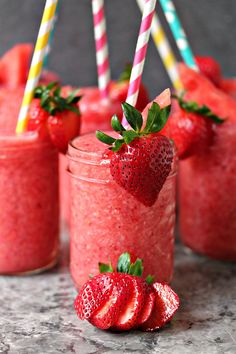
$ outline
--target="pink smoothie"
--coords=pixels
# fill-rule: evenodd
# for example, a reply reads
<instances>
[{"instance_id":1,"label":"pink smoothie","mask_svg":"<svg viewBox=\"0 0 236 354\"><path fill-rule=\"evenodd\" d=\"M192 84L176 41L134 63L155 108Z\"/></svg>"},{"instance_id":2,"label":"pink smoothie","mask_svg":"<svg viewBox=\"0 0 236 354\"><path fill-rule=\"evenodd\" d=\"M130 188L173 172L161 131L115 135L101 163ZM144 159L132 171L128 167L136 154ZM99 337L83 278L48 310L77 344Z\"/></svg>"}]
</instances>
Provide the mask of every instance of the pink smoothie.
<instances>
[{"instance_id":1,"label":"pink smoothie","mask_svg":"<svg viewBox=\"0 0 236 354\"><path fill-rule=\"evenodd\" d=\"M106 146L98 141L93 133L76 138L69 147L68 155L71 190L71 221L70 225L71 247L71 273L77 288L87 280L90 273L98 274L98 262L109 262L109 258L114 265L121 253L128 251L144 259L145 274L156 274L156 279L169 282L172 276L173 266L174 231L175 217L175 174L174 169L166 181L155 204L151 207L146 207L139 202L122 188L114 182L110 174L109 160L104 160L102 156Z\"/></svg>"},{"instance_id":2,"label":"pink smoothie","mask_svg":"<svg viewBox=\"0 0 236 354\"><path fill-rule=\"evenodd\" d=\"M184 244L197 252L208 256L214 258L225 260L236 260L236 121L229 121L217 127L216 134L214 143L206 152L180 162L179 177L180 229L181 237Z\"/></svg>"},{"instance_id":3,"label":"pink smoothie","mask_svg":"<svg viewBox=\"0 0 236 354\"><path fill-rule=\"evenodd\" d=\"M22 273L42 270L51 266L56 263L58 252L58 159L58 154L51 144L39 141L36 134L25 134L19 137L13 135L9 136L4 132L0 130L0 207L1 211L0 216L0 273L5 274Z\"/></svg>"},{"instance_id":4,"label":"pink smoothie","mask_svg":"<svg viewBox=\"0 0 236 354\"><path fill-rule=\"evenodd\" d=\"M79 106L81 114L81 134L92 132L98 129L103 131L110 129L110 125L111 117L116 113L121 119L122 113L121 103L117 101L102 100L100 93L97 87L87 87L81 89L80 92L83 97L80 102ZM65 156L61 154L60 159L60 196L61 214L64 221L68 222L69 218L69 207L70 199L69 184L69 180L68 176L66 172L67 166L67 160Z\"/></svg>"},{"instance_id":5,"label":"pink smoothie","mask_svg":"<svg viewBox=\"0 0 236 354\"><path fill-rule=\"evenodd\" d=\"M16 122L24 90L24 86L16 88L0 87L0 203L0 274L24 273L47 268L56 262L58 253L58 158L57 152L49 142L41 142L36 134L25 134L19 138L15 134Z\"/></svg>"}]
</instances>

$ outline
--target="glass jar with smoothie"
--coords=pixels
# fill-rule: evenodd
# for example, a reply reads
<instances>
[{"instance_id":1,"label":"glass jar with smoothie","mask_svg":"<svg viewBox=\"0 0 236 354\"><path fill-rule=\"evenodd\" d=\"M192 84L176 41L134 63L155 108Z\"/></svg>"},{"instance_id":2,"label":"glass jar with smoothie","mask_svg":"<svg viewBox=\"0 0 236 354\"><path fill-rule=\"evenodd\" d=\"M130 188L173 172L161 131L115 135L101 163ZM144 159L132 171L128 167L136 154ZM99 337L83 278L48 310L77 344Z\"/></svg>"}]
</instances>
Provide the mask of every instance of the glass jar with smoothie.
<instances>
[{"instance_id":1,"label":"glass jar with smoothie","mask_svg":"<svg viewBox=\"0 0 236 354\"><path fill-rule=\"evenodd\" d=\"M88 279L89 274L97 274L97 265L99 261L104 263L110 260L114 265L121 253L127 251L143 259L147 274L155 274L158 280L169 282L172 278L173 266L174 231L175 219L175 158L170 166L170 172L163 185L157 198L150 206L145 205L116 182L110 172L111 161L104 153L106 146L96 138L94 132L77 138L70 143L68 152L69 170L71 189L71 214L70 219L71 261L71 273L76 286L78 287Z\"/></svg>"},{"instance_id":2,"label":"glass jar with smoothie","mask_svg":"<svg viewBox=\"0 0 236 354\"><path fill-rule=\"evenodd\" d=\"M177 146L180 155L179 172L179 215L180 235L184 244L195 252L217 259L233 261L236 259L236 157L234 152L236 144L236 103L234 99L220 90L202 75L188 68L184 65L180 65L180 72L182 81L186 90L186 96L187 102L195 102L192 108L196 109L196 103L199 108L206 106L196 115L190 111L174 112L169 120L171 135Z\"/></svg>"},{"instance_id":3,"label":"glass jar with smoothie","mask_svg":"<svg viewBox=\"0 0 236 354\"><path fill-rule=\"evenodd\" d=\"M0 274L19 274L33 272L38 272L47 269L56 263L58 256L59 237L58 222L59 207L58 202L58 155L57 151L50 142L42 142L38 137L37 133L26 133L19 136L0 130L0 206L1 210L0 217Z\"/></svg>"},{"instance_id":4,"label":"glass jar with smoothie","mask_svg":"<svg viewBox=\"0 0 236 354\"><path fill-rule=\"evenodd\" d=\"M114 81L111 82L109 91L110 95L109 99L102 99L98 87L85 87L80 89L79 93L82 97L79 103L79 107L81 115L81 129L80 133L83 134L96 131L97 129L102 130L107 130L111 129L110 120L115 113L121 120L122 116L122 112L121 103L125 101L127 94L129 80L128 82L129 73L126 71L131 69L128 67L125 72L121 75L121 79L116 82ZM67 161L65 155L60 155L60 203L62 220L68 223L69 218L70 202L69 181L69 178L66 171L67 169ZM143 84L141 84L140 91L137 104L137 108L142 111L149 102L147 91ZM72 90L69 86L64 88L64 92L69 92Z\"/></svg>"}]
</instances>

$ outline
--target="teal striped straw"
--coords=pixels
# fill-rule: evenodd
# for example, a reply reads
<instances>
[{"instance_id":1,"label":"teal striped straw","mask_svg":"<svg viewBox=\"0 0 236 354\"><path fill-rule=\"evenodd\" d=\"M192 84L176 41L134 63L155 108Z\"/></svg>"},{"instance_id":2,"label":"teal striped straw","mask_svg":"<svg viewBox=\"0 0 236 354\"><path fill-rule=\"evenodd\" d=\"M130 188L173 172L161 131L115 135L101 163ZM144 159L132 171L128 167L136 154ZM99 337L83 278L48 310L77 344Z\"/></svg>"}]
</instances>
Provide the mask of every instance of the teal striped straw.
<instances>
[{"instance_id":1,"label":"teal striped straw","mask_svg":"<svg viewBox=\"0 0 236 354\"><path fill-rule=\"evenodd\" d=\"M168 23L175 39L178 48L183 59L187 66L188 66L193 69L198 70L198 68L194 58L194 56L191 49L189 44L184 30L182 26L173 3L172 0L160 0L161 5Z\"/></svg>"},{"instance_id":2,"label":"teal striped straw","mask_svg":"<svg viewBox=\"0 0 236 354\"><path fill-rule=\"evenodd\" d=\"M54 20L52 21L54 21L51 32L49 37L48 44L45 55L43 62L43 69L46 69L48 65L49 54L50 54L52 44L55 32L55 25L57 21L59 12L59 6L60 0L59 0L57 4Z\"/></svg>"}]
</instances>

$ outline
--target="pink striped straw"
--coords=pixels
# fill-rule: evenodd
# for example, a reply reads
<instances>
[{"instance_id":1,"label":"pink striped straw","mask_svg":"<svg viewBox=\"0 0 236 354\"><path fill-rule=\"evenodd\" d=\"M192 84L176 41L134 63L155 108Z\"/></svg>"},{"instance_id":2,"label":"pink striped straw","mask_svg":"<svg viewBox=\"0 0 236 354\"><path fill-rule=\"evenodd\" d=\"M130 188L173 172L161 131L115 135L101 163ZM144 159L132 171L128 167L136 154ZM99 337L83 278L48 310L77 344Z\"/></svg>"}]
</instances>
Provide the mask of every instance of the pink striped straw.
<instances>
[{"instance_id":1,"label":"pink striped straw","mask_svg":"<svg viewBox=\"0 0 236 354\"><path fill-rule=\"evenodd\" d=\"M107 35L106 32L106 24L104 10L104 0L92 0L92 6L94 25L94 33L96 48L96 56L98 76L98 84L99 88L102 98L108 98L109 92L110 75L110 71L108 55Z\"/></svg>"},{"instance_id":2,"label":"pink striped straw","mask_svg":"<svg viewBox=\"0 0 236 354\"><path fill-rule=\"evenodd\" d=\"M136 105L142 76L146 55L147 48L151 30L152 21L154 14L156 4L156 0L146 0L145 2L142 19L139 33L138 38L131 74L126 102L134 106ZM127 122L124 116L122 122L122 123L127 126Z\"/></svg>"}]
</instances>

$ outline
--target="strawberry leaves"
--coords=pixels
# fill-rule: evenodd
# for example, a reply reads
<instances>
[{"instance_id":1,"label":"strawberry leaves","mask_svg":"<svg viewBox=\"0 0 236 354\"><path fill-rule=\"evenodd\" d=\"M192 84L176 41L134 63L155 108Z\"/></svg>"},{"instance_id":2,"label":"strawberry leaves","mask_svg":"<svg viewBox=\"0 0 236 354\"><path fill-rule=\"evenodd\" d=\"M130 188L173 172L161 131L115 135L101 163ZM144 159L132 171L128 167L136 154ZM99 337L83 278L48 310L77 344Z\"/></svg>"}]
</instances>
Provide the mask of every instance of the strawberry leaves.
<instances>
[{"instance_id":1,"label":"strawberry leaves","mask_svg":"<svg viewBox=\"0 0 236 354\"><path fill-rule=\"evenodd\" d=\"M221 124L224 123L225 119L223 119L213 113L211 109L205 105L199 106L200 105L196 102L192 101L186 101L183 99L183 95L178 96L176 95L172 95L172 98L176 99L178 102L180 107L187 112L195 113L210 119L215 123L217 124Z\"/></svg>"},{"instance_id":2,"label":"strawberry leaves","mask_svg":"<svg viewBox=\"0 0 236 354\"><path fill-rule=\"evenodd\" d=\"M119 133L120 137L116 139L100 131L96 131L96 136L99 140L108 145L111 145L110 149L114 152L119 151L124 144L129 144L135 139L147 135L161 131L165 125L169 116L171 106L168 106L162 109L160 107L155 101L148 111L147 121L145 126L142 131L143 122L143 118L141 113L135 108L126 102L122 103L122 104L122 109L125 117L132 129L126 130L124 126L121 123L116 115L113 116L111 120L111 126L115 132Z\"/></svg>"},{"instance_id":3,"label":"strawberry leaves","mask_svg":"<svg viewBox=\"0 0 236 354\"><path fill-rule=\"evenodd\" d=\"M144 269L143 264L143 260L139 258L136 258L135 262L131 264L131 257L129 253L125 251L119 258L117 264L116 272L121 273L123 273L135 276L142 277L143 271ZM99 269L100 273L104 273L106 272L110 273L114 272L114 270L111 264L112 263L107 264L103 263L99 263ZM154 276L148 275L146 279L147 284L152 284L154 280Z\"/></svg>"},{"instance_id":4,"label":"strawberry leaves","mask_svg":"<svg viewBox=\"0 0 236 354\"><path fill-rule=\"evenodd\" d=\"M35 88L34 93L34 98L40 99L40 106L52 116L55 116L57 112L62 112L68 110L73 112L78 115L80 114L78 107L76 105L82 97L78 95L78 89L71 92L67 98L61 96L61 88L57 82L52 82L46 86L42 85Z\"/></svg>"}]
</instances>

